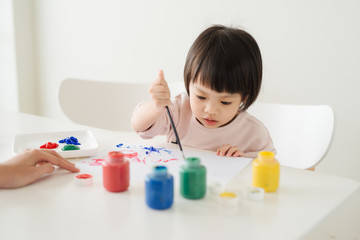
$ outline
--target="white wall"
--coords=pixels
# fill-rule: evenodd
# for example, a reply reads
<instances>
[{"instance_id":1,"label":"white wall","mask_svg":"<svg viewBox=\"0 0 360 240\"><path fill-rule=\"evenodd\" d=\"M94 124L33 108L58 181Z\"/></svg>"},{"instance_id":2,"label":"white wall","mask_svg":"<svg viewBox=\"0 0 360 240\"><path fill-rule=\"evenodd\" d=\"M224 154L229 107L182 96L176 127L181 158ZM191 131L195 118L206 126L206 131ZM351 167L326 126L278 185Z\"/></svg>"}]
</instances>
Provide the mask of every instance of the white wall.
<instances>
[{"instance_id":1,"label":"white wall","mask_svg":"<svg viewBox=\"0 0 360 240\"><path fill-rule=\"evenodd\" d=\"M256 38L262 51L264 63L264 82L260 100L271 102L302 104L329 104L336 113L336 131L333 145L326 159L318 166L316 170L360 180L360 163L358 155L360 112L359 104L360 74L358 67L360 60L360 1L306 0L301 1L235 0L214 1L206 0L184 0L180 1L160 0L142 0L126 1L104 0L34 0L36 59L40 114L55 118L64 118L57 102L57 90L61 81L66 77L122 82L150 82L155 78L158 69L164 68L166 79L170 82L182 80L183 66L188 49L198 34L205 28L216 23L243 27Z\"/></svg>"},{"instance_id":2,"label":"white wall","mask_svg":"<svg viewBox=\"0 0 360 240\"><path fill-rule=\"evenodd\" d=\"M11 0L2 0L0 3L0 107L9 110L19 110L17 84L16 64L15 39L14 33L13 12L13 6Z\"/></svg>"}]
</instances>

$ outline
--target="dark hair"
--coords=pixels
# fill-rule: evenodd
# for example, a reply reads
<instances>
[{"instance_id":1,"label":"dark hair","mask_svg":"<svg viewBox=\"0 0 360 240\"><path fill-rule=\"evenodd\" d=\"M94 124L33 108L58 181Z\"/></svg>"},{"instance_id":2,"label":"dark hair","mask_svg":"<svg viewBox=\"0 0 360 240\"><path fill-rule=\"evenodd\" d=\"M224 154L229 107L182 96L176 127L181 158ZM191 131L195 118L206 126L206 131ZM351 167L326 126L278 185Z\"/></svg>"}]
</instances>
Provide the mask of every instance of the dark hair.
<instances>
[{"instance_id":1,"label":"dark hair","mask_svg":"<svg viewBox=\"0 0 360 240\"><path fill-rule=\"evenodd\" d=\"M244 103L241 107L241 110L246 110L256 99L260 91L262 78L262 62L260 50L255 40L251 35L244 31L236 28L227 27L219 25L215 25L207 29L200 34L191 47L188 53L184 69L184 77L185 85L188 95L190 82L194 82L199 81L199 83L215 91L220 92L239 93L243 99Z\"/></svg>"}]
</instances>

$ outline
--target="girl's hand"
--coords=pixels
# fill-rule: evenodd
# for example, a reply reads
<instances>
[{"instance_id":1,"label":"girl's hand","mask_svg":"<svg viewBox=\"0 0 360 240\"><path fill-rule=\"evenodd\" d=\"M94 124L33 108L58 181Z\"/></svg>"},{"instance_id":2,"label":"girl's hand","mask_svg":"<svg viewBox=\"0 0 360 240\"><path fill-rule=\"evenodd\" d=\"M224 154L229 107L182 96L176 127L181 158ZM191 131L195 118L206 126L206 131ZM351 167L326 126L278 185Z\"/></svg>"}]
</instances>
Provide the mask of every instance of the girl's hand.
<instances>
[{"instance_id":1,"label":"girl's hand","mask_svg":"<svg viewBox=\"0 0 360 240\"><path fill-rule=\"evenodd\" d=\"M217 153L215 153L219 156L234 157L242 157L244 156L244 152L240 151L237 146L231 146L230 144L226 144L217 149Z\"/></svg>"},{"instance_id":2,"label":"girl's hand","mask_svg":"<svg viewBox=\"0 0 360 240\"><path fill-rule=\"evenodd\" d=\"M155 106L158 110L161 110L162 108L171 104L170 97L170 91L164 77L163 71L161 69L158 74L158 76L155 80L151 85L149 91L150 94L153 102Z\"/></svg>"}]
</instances>

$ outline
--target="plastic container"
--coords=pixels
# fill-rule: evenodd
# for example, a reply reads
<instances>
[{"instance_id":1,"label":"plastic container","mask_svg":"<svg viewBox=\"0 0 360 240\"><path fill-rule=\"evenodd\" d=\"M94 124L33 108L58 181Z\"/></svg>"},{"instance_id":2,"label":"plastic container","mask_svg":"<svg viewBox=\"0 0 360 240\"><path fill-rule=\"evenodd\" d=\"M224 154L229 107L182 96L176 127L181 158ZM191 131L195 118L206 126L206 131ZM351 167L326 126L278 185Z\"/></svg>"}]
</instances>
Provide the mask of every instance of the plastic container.
<instances>
[{"instance_id":1,"label":"plastic container","mask_svg":"<svg viewBox=\"0 0 360 240\"><path fill-rule=\"evenodd\" d=\"M218 197L219 203L224 206L234 206L238 205L239 201L239 198L235 193L231 192L221 192Z\"/></svg>"},{"instance_id":2,"label":"plastic container","mask_svg":"<svg viewBox=\"0 0 360 240\"><path fill-rule=\"evenodd\" d=\"M93 176L89 174L78 174L80 175L76 175L74 179L75 179L75 183L80 186L89 186L93 184Z\"/></svg>"},{"instance_id":3,"label":"plastic container","mask_svg":"<svg viewBox=\"0 0 360 240\"><path fill-rule=\"evenodd\" d=\"M199 158L194 157L192 158L187 158L185 165L181 166L180 171L180 191L181 195L185 198L192 199L199 199L204 197L206 193L206 169L201 163Z\"/></svg>"},{"instance_id":4,"label":"plastic container","mask_svg":"<svg viewBox=\"0 0 360 240\"><path fill-rule=\"evenodd\" d=\"M269 152L263 151L258 154L258 158L254 159L252 163L252 185L255 187L259 187L263 188L267 192L273 192L277 190L279 186L280 172L280 166L279 162L275 158L274 152Z\"/></svg>"},{"instance_id":5,"label":"plastic container","mask_svg":"<svg viewBox=\"0 0 360 240\"><path fill-rule=\"evenodd\" d=\"M119 192L126 191L129 186L129 161L125 159L124 154L119 151L108 152L108 158L104 161L103 166L103 185L105 189L111 192Z\"/></svg>"},{"instance_id":6,"label":"plastic container","mask_svg":"<svg viewBox=\"0 0 360 240\"><path fill-rule=\"evenodd\" d=\"M148 174L145 180L145 199L146 203L150 208L160 210L169 208L173 205L174 191L173 175L169 174L165 166L155 166L150 174Z\"/></svg>"}]
</instances>

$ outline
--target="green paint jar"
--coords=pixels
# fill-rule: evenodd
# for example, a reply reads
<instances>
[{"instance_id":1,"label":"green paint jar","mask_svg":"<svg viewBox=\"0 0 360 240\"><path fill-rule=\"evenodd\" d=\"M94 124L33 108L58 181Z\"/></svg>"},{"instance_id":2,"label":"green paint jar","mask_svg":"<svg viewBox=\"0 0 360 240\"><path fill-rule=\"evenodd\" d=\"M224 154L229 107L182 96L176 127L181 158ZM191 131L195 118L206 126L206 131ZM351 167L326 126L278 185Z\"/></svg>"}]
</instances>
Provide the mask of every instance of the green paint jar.
<instances>
[{"instance_id":1,"label":"green paint jar","mask_svg":"<svg viewBox=\"0 0 360 240\"><path fill-rule=\"evenodd\" d=\"M186 159L186 164L180 167L180 191L181 195L185 198L192 199L199 199L204 197L206 193L206 169L201 163L199 158L194 157Z\"/></svg>"}]
</instances>

